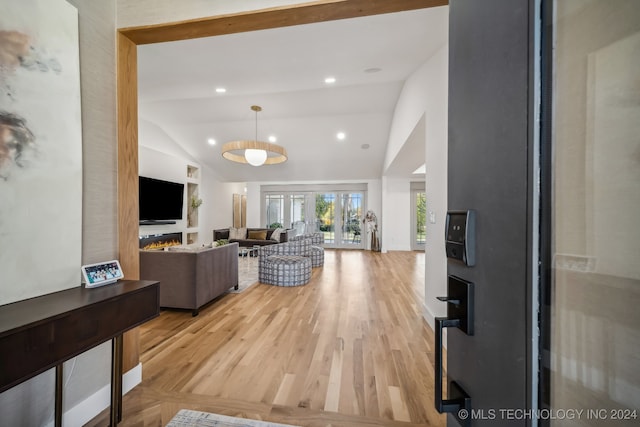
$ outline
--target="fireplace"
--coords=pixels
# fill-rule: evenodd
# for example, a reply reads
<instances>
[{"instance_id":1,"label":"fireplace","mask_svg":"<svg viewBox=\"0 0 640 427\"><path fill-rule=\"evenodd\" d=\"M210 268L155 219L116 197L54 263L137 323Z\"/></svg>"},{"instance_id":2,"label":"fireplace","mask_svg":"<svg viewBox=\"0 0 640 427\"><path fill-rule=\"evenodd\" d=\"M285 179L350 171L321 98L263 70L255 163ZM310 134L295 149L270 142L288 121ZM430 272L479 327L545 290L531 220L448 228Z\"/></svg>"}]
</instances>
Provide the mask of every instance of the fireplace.
<instances>
[{"instance_id":1,"label":"fireplace","mask_svg":"<svg viewBox=\"0 0 640 427\"><path fill-rule=\"evenodd\" d=\"M161 249L165 247L178 245L182 244L182 233L178 232L176 233L171 233L148 235L139 236L139 249Z\"/></svg>"}]
</instances>

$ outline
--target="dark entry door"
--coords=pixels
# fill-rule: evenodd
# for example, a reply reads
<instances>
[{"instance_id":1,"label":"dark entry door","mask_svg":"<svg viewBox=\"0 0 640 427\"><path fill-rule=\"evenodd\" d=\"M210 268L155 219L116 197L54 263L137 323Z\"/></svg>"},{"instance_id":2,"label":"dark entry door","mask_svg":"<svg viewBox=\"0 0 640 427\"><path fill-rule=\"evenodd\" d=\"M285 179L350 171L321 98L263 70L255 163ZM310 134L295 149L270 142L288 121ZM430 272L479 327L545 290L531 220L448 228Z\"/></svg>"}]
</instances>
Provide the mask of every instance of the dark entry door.
<instances>
[{"instance_id":1,"label":"dark entry door","mask_svg":"<svg viewBox=\"0 0 640 427\"><path fill-rule=\"evenodd\" d=\"M533 160L534 139L533 134L535 95L533 91L533 0L451 0L450 5L449 109L448 162L448 206L450 210L476 210L476 262L472 268L454 260L448 260L448 273L473 283L475 287L474 335L470 336L455 328L447 328L447 377L456 382L472 397L472 411L457 414L473 426L528 425L522 411L529 409L536 389L533 383L537 369L534 362L537 345L532 347L532 299L533 196L535 186ZM455 426L459 421L449 414L448 425Z\"/></svg>"}]
</instances>

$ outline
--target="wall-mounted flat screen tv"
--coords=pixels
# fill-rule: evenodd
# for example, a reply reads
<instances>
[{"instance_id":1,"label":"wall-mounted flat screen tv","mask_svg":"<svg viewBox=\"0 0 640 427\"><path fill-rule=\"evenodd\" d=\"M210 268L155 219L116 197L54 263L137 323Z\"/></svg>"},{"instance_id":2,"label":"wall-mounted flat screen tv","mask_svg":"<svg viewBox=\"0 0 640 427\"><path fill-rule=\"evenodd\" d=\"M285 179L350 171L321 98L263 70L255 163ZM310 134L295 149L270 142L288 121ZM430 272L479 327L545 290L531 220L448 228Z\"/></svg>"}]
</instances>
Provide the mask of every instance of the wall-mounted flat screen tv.
<instances>
[{"instance_id":1,"label":"wall-mounted flat screen tv","mask_svg":"<svg viewBox=\"0 0 640 427\"><path fill-rule=\"evenodd\" d=\"M139 220L150 222L157 221L178 220L183 218L183 211L184 184L139 176Z\"/></svg>"}]
</instances>

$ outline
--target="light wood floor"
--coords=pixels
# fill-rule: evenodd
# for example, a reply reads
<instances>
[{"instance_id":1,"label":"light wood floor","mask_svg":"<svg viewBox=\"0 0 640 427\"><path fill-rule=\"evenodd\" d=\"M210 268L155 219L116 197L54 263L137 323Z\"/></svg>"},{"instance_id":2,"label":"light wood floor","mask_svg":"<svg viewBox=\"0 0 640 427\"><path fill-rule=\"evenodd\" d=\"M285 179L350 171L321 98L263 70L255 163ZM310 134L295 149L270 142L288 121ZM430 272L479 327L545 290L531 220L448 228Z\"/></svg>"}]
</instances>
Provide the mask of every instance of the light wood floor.
<instances>
[{"instance_id":1,"label":"light wood floor","mask_svg":"<svg viewBox=\"0 0 640 427\"><path fill-rule=\"evenodd\" d=\"M287 288L258 284L240 294L227 294L202 309L196 318L187 311L164 310L159 317L141 327L141 360L143 368L143 382L124 397L122 426L164 426L180 408L184 408L311 427L330 426L445 426L445 418L433 409L433 334L422 317L424 285L424 254L416 252L392 252L385 254L362 251L327 250L324 267L313 270L312 282L302 287ZM107 426L108 419L106 411L87 425Z\"/></svg>"}]
</instances>

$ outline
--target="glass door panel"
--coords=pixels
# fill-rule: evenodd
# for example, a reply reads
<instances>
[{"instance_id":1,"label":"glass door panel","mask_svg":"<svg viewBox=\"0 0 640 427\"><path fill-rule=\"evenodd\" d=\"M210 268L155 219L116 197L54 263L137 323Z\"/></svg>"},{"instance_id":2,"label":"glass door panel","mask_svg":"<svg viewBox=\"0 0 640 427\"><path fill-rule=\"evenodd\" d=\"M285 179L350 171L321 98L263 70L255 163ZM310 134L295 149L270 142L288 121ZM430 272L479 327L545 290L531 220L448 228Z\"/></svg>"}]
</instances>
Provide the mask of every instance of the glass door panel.
<instances>
[{"instance_id":1,"label":"glass door panel","mask_svg":"<svg viewBox=\"0 0 640 427\"><path fill-rule=\"evenodd\" d=\"M412 250L424 250L426 239L426 193L423 191L413 191L412 196L412 219L413 217L412 225Z\"/></svg>"},{"instance_id":2,"label":"glass door panel","mask_svg":"<svg viewBox=\"0 0 640 427\"><path fill-rule=\"evenodd\" d=\"M333 193L318 193L315 197L315 214L318 230L324 234L325 244L335 244L335 211L336 195Z\"/></svg>"},{"instance_id":3,"label":"glass door panel","mask_svg":"<svg viewBox=\"0 0 640 427\"><path fill-rule=\"evenodd\" d=\"M265 196L266 210L266 227L270 228L283 227L285 222L284 217L284 194L268 194Z\"/></svg>"},{"instance_id":4,"label":"glass door panel","mask_svg":"<svg viewBox=\"0 0 640 427\"><path fill-rule=\"evenodd\" d=\"M605 1L563 0L554 2L553 83L550 103L552 107L551 130L552 163L551 170L551 282L546 291L551 303L547 330L551 340L545 342L546 356L542 362L549 376L542 382L551 392L543 401L554 410L571 409L584 412L582 418L571 421L559 420L544 423L554 426L612 425L621 426L638 425L640 414L640 309L640 229L638 222L640 203L640 104L638 71L640 67L640 8L637 1Z\"/></svg>"},{"instance_id":5,"label":"glass door panel","mask_svg":"<svg viewBox=\"0 0 640 427\"><path fill-rule=\"evenodd\" d=\"M362 228L363 206L363 193L342 193L341 196L341 237L340 242L343 247L355 246L362 247L363 245L363 239L361 234Z\"/></svg>"},{"instance_id":6,"label":"glass door panel","mask_svg":"<svg viewBox=\"0 0 640 427\"><path fill-rule=\"evenodd\" d=\"M305 194L296 194L294 195L290 195L290 219L291 227L296 231L296 235L304 234L306 230L305 223Z\"/></svg>"}]
</instances>

